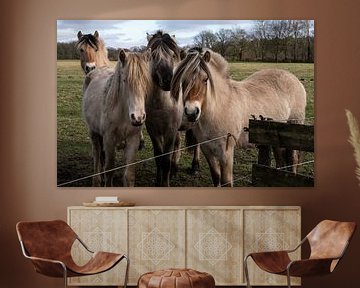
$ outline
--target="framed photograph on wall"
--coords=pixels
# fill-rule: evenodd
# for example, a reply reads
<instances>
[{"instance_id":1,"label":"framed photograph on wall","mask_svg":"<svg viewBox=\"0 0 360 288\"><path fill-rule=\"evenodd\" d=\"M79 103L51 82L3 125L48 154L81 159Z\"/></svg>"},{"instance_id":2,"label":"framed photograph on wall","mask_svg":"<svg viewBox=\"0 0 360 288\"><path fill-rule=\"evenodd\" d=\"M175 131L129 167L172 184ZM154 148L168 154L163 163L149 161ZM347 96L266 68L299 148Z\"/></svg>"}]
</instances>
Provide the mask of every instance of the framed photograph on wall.
<instances>
[{"instance_id":1,"label":"framed photograph on wall","mask_svg":"<svg viewBox=\"0 0 360 288\"><path fill-rule=\"evenodd\" d=\"M314 186L314 37L314 20L57 20L57 187L124 186L150 187L154 186L187 187L250 187L254 186L273 187Z\"/></svg>"}]
</instances>

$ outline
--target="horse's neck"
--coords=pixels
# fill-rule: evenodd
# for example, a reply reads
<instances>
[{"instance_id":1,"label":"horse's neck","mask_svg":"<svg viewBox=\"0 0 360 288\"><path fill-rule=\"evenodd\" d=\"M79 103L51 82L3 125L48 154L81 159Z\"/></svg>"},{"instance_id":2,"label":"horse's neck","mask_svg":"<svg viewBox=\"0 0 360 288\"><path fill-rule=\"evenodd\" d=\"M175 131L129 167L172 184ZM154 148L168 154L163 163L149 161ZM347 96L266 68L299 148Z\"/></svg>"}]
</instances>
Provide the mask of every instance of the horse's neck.
<instances>
[{"instance_id":1,"label":"horse's neck","mask_svg":"<svg viewBox=\"0 0 360 288\"><path fill-rule=\"evenodd\" d=\"M116 110L123 113L119 113L119 115L125 115L125 113L127 117L128 108L128 104L127 106L126 103L122 103L122 99L125 99L124 95L122 95L121 90L121 81L119 81L120 77L120 71L117 66L114 72L114 73L109 80L110 81L108 90L104 102L105 100L105 109L108 111L114 111Z\"/></svg>"},{"instance_id":2,"label":"horse's neck","mask_svg":"<svg viewBox=\"0 0 360 288\"><path fill-rule=\"evenodd\" d=\"M169 91L164 91L155 84L154 83L151 95L147 99L147 106L151 109L164 109L173 107L175 105L171 98L170 93Z\"/></svg>"},{"instance_id":3,"label":"horse's neck","mask_svg":"<svg viewBox=\"0 0 360 288\"><path fill-rule=\"evenodd\" d=\"M104 46L103 50L99 51L99 53L96 53L96 62L97 66L101 67L102 66L108 66L110 65L110 61L109 61L106 48Z\"/></svg>"}]
</instances>

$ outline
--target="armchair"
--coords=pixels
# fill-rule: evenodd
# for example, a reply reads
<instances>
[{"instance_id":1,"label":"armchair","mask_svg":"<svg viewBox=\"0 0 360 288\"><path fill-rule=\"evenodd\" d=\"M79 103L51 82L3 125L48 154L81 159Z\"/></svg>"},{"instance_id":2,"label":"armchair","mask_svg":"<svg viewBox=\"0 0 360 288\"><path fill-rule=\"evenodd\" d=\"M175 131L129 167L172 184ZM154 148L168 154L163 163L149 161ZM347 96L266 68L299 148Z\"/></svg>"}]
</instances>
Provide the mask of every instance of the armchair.
<instances>
[{"instance_id":1,"label":"armchair","mask_svg":"<svg viewBox=\"0 0 360 288\"><path fill-rule=\"evenodd\" d=\"M291 250L250 253L244 259L244 269L247 286L249 288L251 287L249 277L247 261L250 256L259 268L269 273L283 275L287 276L288 287L291 288L291 276L299 277L328 274L332 273L345 253L351 239L356 228L356 223L352 222L341 222L328 220L324 220L317 225L300 243L298 246ZM309 259L304 259L292 261L289 256L289 253L294 252L307 241L309 242L311 253Z\"/></svg>"}]
</instances>

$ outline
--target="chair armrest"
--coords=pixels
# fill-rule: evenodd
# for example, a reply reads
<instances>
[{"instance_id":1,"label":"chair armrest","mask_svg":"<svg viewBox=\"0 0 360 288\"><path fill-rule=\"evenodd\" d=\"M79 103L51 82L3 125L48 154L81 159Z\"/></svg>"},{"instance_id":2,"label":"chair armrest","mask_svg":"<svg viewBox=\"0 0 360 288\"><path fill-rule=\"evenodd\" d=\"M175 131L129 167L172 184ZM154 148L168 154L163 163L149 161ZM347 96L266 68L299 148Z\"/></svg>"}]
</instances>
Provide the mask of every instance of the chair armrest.
<instances>
[{"instance_id":1,"label":"chair armrest","mask_svg":"<svg viewBox=\"0 0 360 288\"><path fill-rule=\"evenodd\" d=\"M67 272L67 269L65 264L61 261L53 259L49 259L45 258L30 256L27 252L22 241L20 241L21 249L22 247L22 252L25 258L30 259L33 264L35 269L38 273L53 277L62 277L66 276Z\"/></svg>"},{"instance_id":2,"label":"chair armrest","mask_svg":"<svg viewBox=\"0 0 360 288\"><path fill-rule=\"evenodd\" d=\"M90 250L90 248L80 239L78 235L76 235L76 238L88 252L92 253L96 253L94 251Z\"/></svg>"},{"instance_id":3,"label":"chair armrest","mask_svg":"<svg viewBox=\"0 0 360 288\"><path fill-rule=\"evenodd\" d=\"M328 274L332 272L332 265L333 261L338 261L339 258L320 258L318 259L310 259L296 260L289 263L287 267L287 270L290 276L297 276L297 277L317 275L326 274Z\"/></svg>"}]
</instances>

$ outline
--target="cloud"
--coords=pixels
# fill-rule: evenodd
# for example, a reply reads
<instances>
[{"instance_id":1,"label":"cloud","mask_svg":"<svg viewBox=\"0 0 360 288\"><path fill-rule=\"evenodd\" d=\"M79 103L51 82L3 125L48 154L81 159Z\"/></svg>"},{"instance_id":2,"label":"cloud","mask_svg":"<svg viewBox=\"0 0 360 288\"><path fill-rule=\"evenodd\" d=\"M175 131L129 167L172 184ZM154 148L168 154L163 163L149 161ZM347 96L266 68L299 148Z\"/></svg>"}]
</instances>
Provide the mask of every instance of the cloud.
<instances>
[{"instance_id":1,"label":"cloud","mask_svg":"<svg viewBox=\"0 0 360 288\"><path fill-rule=\"evenodd\" d=\"M78 31L81 30L84 34L93 33L96 29L104 41L107 47L120 48L128 48L147 44L146 33L155 33L158 29L175 35L179 45L182 46L191 45L195 36L200 32L204 30L210 30L215 33L221 29L227 29L242 28L249 33L254 26L256 20L57 20L57 42L65 42L76 41Z\"/></svg>"}]
</instances>

